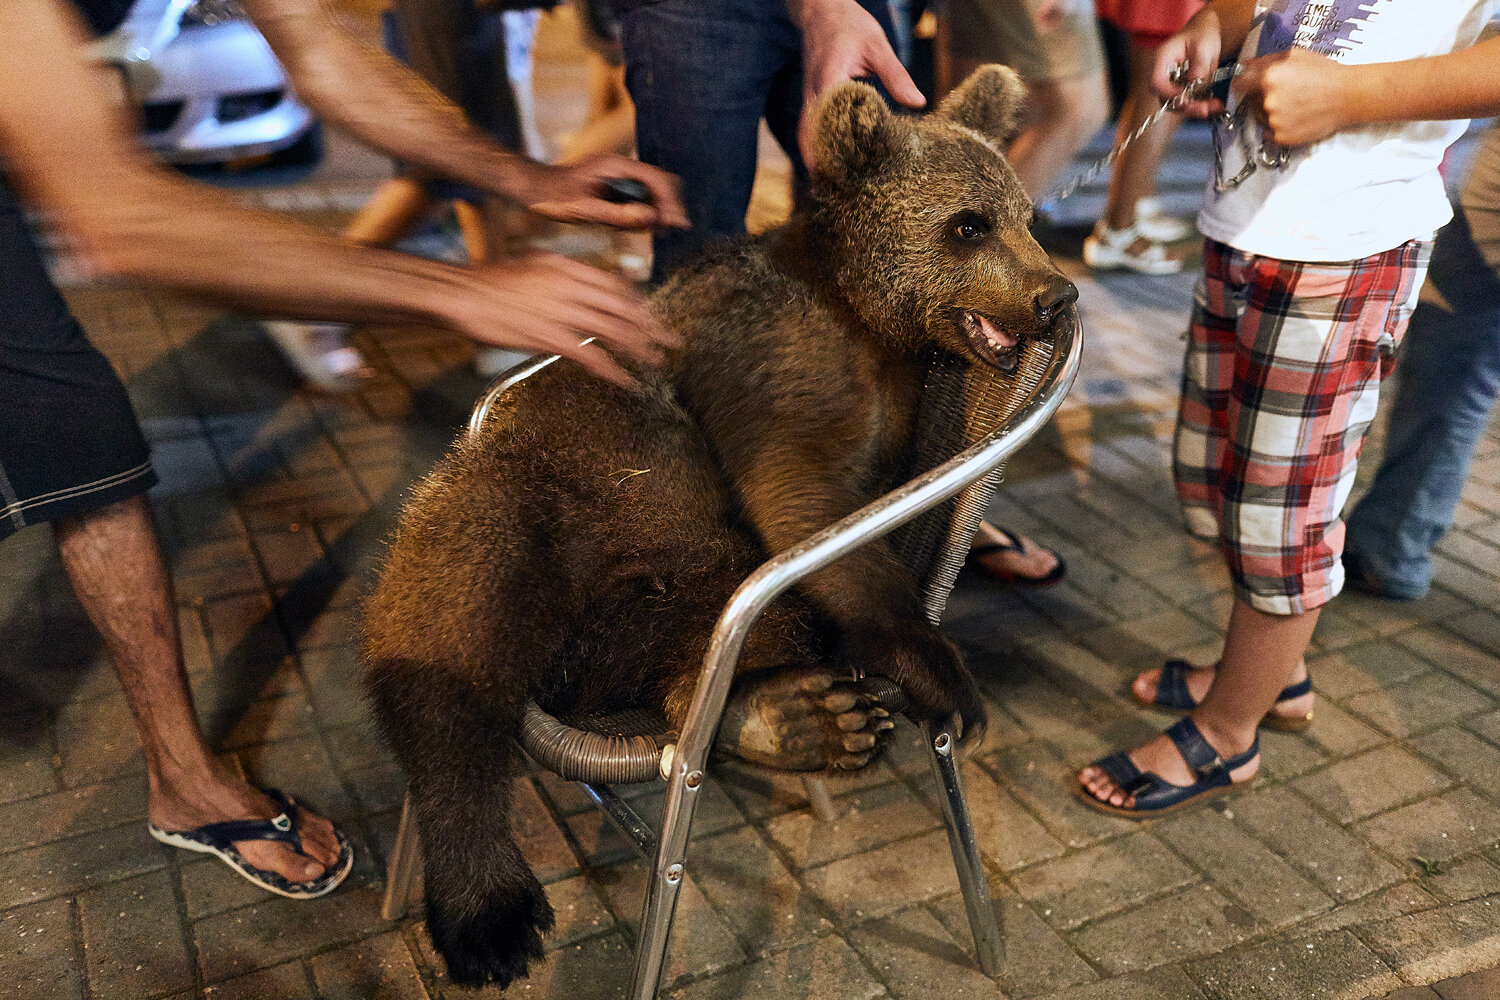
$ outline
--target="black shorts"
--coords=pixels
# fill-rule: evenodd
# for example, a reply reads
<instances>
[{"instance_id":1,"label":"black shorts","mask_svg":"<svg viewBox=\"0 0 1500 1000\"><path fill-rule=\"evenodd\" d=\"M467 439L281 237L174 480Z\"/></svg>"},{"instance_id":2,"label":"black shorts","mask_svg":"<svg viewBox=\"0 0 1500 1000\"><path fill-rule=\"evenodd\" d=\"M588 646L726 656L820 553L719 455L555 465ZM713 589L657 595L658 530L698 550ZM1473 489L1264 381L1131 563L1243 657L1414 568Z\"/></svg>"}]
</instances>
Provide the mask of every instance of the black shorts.
<instances>
[{"instance_id":1,"label":"black shorts","mask_svg":"<svg viewBox=\"0 0 1500 1000\"><path fill-rule=\"evenodd\" d=\"M146 491L156 482L146 444L121 381L107 360L89 341L46 272L43 260L8 181L0 176L0 539L26 526L97 509Z\"/></svg>"}]
</instances>

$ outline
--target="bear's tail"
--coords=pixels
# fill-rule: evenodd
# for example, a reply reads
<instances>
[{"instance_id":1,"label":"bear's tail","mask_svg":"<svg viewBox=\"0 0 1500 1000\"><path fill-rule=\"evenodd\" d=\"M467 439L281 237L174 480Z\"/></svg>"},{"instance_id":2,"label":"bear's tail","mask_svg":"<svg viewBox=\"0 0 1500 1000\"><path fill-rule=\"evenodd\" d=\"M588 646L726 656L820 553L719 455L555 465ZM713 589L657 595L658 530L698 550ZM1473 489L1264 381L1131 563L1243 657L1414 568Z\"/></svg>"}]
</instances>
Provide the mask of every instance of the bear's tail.
<instances>
[{"instance_id":1,"label":"bear's tail","mask_svg":"<svg viewBox=\"0 0 1500 1000\"><path fill-rule=\"evenodd\" d=\"M511 822L512 788L524 773L514 735L520 728L525 691L488 689L474 677L460 678L431 663L376 661L371 663L366 681L383 731L408 777L410 800L421 840L428 929L454 983L477 987L493 981L502 988L527 974L529 961L543 957L542 934L553 928L554 916L544 892L513 839Z\"/></svg>"}]
</instances>

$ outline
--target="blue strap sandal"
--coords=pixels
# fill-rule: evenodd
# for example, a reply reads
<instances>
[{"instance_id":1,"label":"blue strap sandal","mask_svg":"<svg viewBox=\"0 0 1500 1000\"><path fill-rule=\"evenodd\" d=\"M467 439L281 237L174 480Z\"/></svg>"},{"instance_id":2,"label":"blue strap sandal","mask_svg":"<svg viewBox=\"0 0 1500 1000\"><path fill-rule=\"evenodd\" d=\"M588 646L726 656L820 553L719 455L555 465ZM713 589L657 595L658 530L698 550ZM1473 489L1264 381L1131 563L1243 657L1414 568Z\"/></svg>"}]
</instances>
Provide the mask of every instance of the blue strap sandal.
<instances>
[{"instance_id":1,"label":"blue strap sandal","mask_svg":"<svg viewBox=\"0 0 1500 1000\"><path fill-rule=\"evenodd\" d=\"M342 832L335 828L339 849L338 859L317 878L306 882L292 882L276 872L249 864L233 845L236 841L267 840L285 844L305 856L299 823L300 809L293 797L273 788L261 789L283 811L274 818L265 820L237 820L214 823L183 831L167 831L153 824L147 824L150 835L159 842L191 851L214 854L249 881L270 892L293 899L313 899L330 893L341 884L353 868L353 848Z\"/></svg>"},{"instance_id":2,"label":"blue strap sandal","mask_svg":"<svg viewBox=\"0 0 1500 1000\"><path fill-rule=\"evenodd\" d=\"M1194 666L1185 660L1174 659L1164 662L1154 699L1144 699L1131 687L1131 696L1138 703L1146 707L1181 712L1192 712L1198 705L1189 690L1186 679L1190 671L1213 669ZM1314 714L1310 711L1302 716L1278 716L1273 710L1265 715L1259 724L1266 728L1288 732L1302 731L1312 724ZM1278 704L1312 692L1310 677L1283 688L1276 698Z\"/></svg>"},{"instance_id":3,"label":"blue strap sandal","mask_svg":"<svg viewBox=\"0 0 1500 1000\"><path fill-rule=\"evenodd\" d=\"M1193 785L1182 786L1169 782L1156 773L1141 771L1125 752L1116 752L1094 762L1092 766L1100 768L1118 788L1136 800L1132 807L1116 806L1097 798L1080 782L1075 790L1086 804L1104 813L1138 819L1164 815L1233 789L1230 772L1252 761L1259 752L1258 736L1244 753L1224 759L1208 742L1191 718L1184 718L1167 729L1166 734L1198 779Z\"/></svg>"}]
</instances>

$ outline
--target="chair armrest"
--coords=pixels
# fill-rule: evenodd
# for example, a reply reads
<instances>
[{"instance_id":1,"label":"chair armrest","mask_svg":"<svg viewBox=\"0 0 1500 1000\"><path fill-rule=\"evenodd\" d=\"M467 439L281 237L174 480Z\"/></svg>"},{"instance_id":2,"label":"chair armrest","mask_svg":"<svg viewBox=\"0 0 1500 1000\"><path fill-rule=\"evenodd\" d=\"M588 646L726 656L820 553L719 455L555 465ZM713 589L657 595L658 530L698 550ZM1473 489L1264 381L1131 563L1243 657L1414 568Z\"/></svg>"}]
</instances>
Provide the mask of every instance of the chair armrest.
<instances>
[{"instance_id":1,"label":"chair armrest","mask_svg":"<svg viewBox=\"0 0 1500 1000\"><path fill-rule=\"evenodd\" d=\"M765 562L738 587L718 620L678 743L672 770L679 774L702 767L713 740L738 660L749 629L772 601L803 578L953 496L1000 466L1052 417L1075 380L1081 357L1082 329L1076 307L1070 310L1073 323L1056 334L1050 364L1031 399L1006 421L959 454Z\"/></svg>"}]
</instances>

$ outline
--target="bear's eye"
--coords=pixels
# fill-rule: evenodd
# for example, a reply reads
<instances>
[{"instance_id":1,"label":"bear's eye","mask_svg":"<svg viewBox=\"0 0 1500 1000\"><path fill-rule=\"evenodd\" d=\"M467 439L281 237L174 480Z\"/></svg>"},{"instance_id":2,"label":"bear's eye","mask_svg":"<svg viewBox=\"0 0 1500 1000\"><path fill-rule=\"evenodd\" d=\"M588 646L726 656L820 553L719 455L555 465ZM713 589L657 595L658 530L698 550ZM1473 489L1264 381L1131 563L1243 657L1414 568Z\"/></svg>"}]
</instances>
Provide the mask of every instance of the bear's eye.
<instances>
[{"instance_id":1,"label":"bear's eye","mask_svg":"<svg viewBox=\"0 0 1500 1000\"><path fill-rule=\"evenodd\" d=\"M965 242L975 242L983 239L990 233L991 227L987 220L975 213L965 213L954 220L951 230L954 236Z\"/></svg>"}]
</instances>

